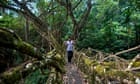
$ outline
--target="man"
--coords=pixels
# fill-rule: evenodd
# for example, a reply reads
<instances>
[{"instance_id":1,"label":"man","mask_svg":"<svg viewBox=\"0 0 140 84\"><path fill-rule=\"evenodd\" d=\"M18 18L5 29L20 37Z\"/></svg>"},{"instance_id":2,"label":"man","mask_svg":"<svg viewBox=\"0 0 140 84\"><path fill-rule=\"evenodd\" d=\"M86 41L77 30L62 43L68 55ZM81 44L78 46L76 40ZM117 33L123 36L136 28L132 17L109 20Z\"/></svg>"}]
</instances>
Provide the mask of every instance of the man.
<instances>
[{"instance_id":1,"label":"man","mask_svg":"<svg viewBox=\"0 0 140 84\"><path fill-rule=\"evenodd\" d=\"M68 41L65 41L65 44L67 48L66 47L67 55L68 63L71 63L72 57L73 57L74 45L75 44L73 40L70 38L69 37Z\"/></svg>"}]
</instances>

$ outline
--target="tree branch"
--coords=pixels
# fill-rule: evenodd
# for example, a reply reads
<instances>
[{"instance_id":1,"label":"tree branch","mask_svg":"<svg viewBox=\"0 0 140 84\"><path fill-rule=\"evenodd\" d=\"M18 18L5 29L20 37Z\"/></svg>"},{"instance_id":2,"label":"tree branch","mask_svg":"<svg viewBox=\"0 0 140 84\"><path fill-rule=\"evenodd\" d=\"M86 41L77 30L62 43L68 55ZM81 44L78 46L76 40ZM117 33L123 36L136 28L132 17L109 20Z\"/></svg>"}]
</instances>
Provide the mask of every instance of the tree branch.
<instances>
[{"instance_id":1,"label":"tree branch","mask_svg":"<svg viewBox=\"0 0 140 84\"><path fill-rule=\"evenodd\" d=\"M79 21L80 25L78 26L83 27L83 24L84 26L90 13L92 7L91 0L88 0L87 4L87 8L86 8L84 13L81 18L80 23Z\"/></svg>"},{"instance_id":2,"label":"tree branch","mask_svg":"<svg viewBox=\"0 0 140 84\"><path fill-rule=\"evenodd\" d=\"M74 10L75 10L82 1L83 0L81 0L71 9Z\"/></svg>"},{"instance_id":3,"label":"tree branch","mask_svg":"<svg viewBox=\"0 0 140 84\"><path fill-rule=\"evenodd\" d=\"M66 7L66 3L64 1L60 0L56 0L60 5Z\"/></svg>"},{"instance_id":4,"label":"tree branch","mask_svg":"<svg viewBox=\"0 0 140 84\"><path fill-rule=\"evenodd\" d=\"M4 8L9 9L18 13L21 13L22 11L13 7L11 7L7 5L0 4L0 7Z\"/></svg>"},{"instance_id":5,"label":"tree branch","mask_svg":"<svg viewBox=\"0 0 140 84\"><path fill-rule=\"evenodd\" d=\"M54 12L53 10L57 8L58 7L54 7L48 11L45 11L41 13L38 17L40 17L44 15L47 16L45 15L50 14Z\"/></svg>"},{"instance_id":6,"label":"tree branch","mask_svg":"<svg viewBox=\"0 0 140 84\"><path fill-rule=\"evenodd\" d=\"M67 13L71 18L74 25L77 25L77 22L74 16L73 11L72 5L70 1L69 0L65 0L67 1L65 2L59 0L56 0L60 5L65 7L67 11Z\"/></svg>"},{"instance_id":7,"label":"tree branch","mask_svg":"<svg viewBox=\"0 0 140 84\"><path fill-rule=\"evenodd\" d=\"M87 5L87 7L84 12L81 18L78 23L77 27L75 28L74 29L74 35L72 35L76 37L74 37L75 39L78 38L79 34L79 33L82 29L82 27L83 29L87 21L89 15L92 7L91 0L88 0Z\"/></svg>"},{"instance_id":8,"label":"tree branch","mask_svg":"<svg viewBox=\"0 0 140 84\"><path fill-rule=\"evenodd\" d=\"M140 48L140 45L137 46L132 48L129 48L131 49L121 51L114 54L114 55L118 55L128 52L135 50Z\"/></svg>"}]
</instances>

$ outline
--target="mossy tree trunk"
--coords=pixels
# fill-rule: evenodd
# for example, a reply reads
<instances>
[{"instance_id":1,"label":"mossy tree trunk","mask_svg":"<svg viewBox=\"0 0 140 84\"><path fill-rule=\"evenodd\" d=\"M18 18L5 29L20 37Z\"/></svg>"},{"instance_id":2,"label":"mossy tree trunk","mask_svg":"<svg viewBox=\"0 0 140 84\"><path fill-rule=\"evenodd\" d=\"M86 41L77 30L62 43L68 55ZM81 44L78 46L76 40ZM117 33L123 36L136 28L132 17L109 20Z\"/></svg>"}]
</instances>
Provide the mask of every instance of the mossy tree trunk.
<instances>
[{"instance_id":1,"label":"mossy tree trunk","mask_svg":"<svg viewBox=\"0 0 140 84\"><path fill-rule=\"evenodd\" d=\"M40 53L37 49L38 48L33 47L33 46L26 42L21 40L21 39L18 35L14 33L14 31L6 29L7 28L0 28L0 47L11 48L9 49L14 49L20 52L31 56L39 59L43 59Z\"/></svg>"},{"instance_id":2,"label":"mossy tree trunk","mask_svg":"<svg viewBox=\"0 0 140 84\"><path fill-rule=\"evenodd\" d=\"M15 33L11 30L3 28L0 28L0 47L8 48L16 50L24 54L26 54L34 58L38 58L36 60L32 62L30 60L30 62L32 65L32 67L36 67L34 65L38 66L35 68L41 68L47 66L51 67L51 69L54 69L57 75L58 77L59 75L59 79L58 78L54 80L57 81L58 79L58 82L61 78L59 74L58 76L58 73L63 73L65 72L64 68L63 64L64 66L64 61L61 55L59 54L55 51L53 51L47 54L40 53L37 49L28 43L21 40L21 38ZM22 79L20 78L24 75L25 76L34 69L31 68L27 69L25 68L27 63L24 63L16 67L9 69L11 70L5 71L6 72L0 74L0 81L5 82L3 83L13 84L11 83L18 81L16 80Z\"/></svg>"}]
</instances>

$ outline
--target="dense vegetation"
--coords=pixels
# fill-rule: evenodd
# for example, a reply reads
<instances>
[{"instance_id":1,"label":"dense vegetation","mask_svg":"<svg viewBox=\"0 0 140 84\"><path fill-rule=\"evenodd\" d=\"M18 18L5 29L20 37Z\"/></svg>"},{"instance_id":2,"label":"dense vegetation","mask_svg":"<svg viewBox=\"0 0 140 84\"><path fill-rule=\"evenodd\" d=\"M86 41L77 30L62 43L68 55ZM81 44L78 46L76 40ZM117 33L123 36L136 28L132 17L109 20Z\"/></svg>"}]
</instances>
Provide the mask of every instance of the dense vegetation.
<instances>
[{"instance_id":1,"label":"dense vegetation","mask_svg":"<svg viewBox=\"0 0 140 84\"><path fill-rule=\"evenodd\" d=\"M31 44L36 47L40 52L45 53L53 49L57 49L55 50L60 53L63 48L61 45L63 45L63 41L66 40L71 35L75 41L76 39L76 49L79 50L85 48L91 48L103 51L109 53L115 53L119 51L131 48L140 44L140 8L140 4L139 0L0 0L0 28L6 28L14 30L23 40ZM11 54L10 56L6 56L7 58L3 57L2 60L6 60L8 62L13 64L9 65L5 64L1 65L5 68L5 67L14 66L27 60L31 58L21 53L11 49L6 49L2 47L0 49L5 51L0 51L0 53L7 55L7 52ZM135 51L130 53L126 53L120 56L127 59L133 58L136 54L140 52L139 49ZM39 76L38 80L41 79L48 78L45 76ZM35 74L39 74L38 70L33 74L27 77L29 78ZM28 84L28 80L25 82Z\"/></svg>"}]
</instances>

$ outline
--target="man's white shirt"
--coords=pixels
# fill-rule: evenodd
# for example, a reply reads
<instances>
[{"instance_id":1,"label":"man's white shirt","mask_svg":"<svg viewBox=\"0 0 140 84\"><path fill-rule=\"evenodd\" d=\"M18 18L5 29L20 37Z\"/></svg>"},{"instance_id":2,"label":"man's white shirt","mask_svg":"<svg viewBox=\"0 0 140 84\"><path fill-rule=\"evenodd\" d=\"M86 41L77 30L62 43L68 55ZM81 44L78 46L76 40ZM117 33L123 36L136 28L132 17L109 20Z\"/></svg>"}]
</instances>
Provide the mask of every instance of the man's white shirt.
<instances>
[{"instance_id":1,"label":"man's white shirt","mask_svg":"<svg viewBox=\"0 0 140 84\"><path fill-rule=\"evenodd\" d=\"M66 42L67 46L67 51L73 51L73 43L75 43L71 40L72 41L68 41Z\"/></svg>"}]
</instances>

